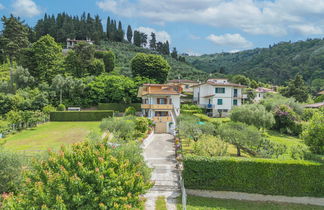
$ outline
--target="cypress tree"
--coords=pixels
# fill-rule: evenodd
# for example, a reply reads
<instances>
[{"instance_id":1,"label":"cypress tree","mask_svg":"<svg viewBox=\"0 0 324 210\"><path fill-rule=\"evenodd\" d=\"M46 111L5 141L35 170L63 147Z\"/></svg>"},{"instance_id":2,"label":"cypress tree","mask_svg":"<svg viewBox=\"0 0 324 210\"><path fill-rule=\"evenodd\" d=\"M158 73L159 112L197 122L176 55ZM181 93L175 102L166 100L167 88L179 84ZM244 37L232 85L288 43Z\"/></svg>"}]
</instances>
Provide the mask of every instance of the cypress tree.
<instances>
[{"instance_id":1,"label":"cypress tree","mask_svg":"<svg viewBox=\"0 0 324 210\"><path fill-rule=\"evenodd\" d=\"M130 25L128 25L127 30L127 38L128 42L130 42L131 44L133 35L132 29Z\"/></svg>"},{"instance_id":2,"label":"cypress tree","mask_svg":"<svg viewBox=\"0 0 324 210\"><path fill-rule=\"evenodd\" d=\"M151 35L151 40L149 41L149 45L150 49L155 50L156 50L156 36L154 32L152 32Z\"/></svg>"},{"instance_id":3,"label":"cypress tree","mask_svg":"<svg viewBox=\"0 0 324 210\"><path fill-rule=\"evenodd\" d=\"M111 28L111 21L109 16L108 15L107 22L106 31L107 39L110 40L112 39Z\"/></svg>"}]
</instances>

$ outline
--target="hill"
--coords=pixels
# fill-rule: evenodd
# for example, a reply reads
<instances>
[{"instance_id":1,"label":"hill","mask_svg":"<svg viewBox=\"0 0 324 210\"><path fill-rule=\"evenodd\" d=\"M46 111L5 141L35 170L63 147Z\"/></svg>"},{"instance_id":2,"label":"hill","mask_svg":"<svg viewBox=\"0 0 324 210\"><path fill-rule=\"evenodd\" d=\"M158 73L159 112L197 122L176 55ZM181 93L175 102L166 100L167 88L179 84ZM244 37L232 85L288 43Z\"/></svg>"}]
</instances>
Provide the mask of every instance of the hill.
<instances>
[{"instance_id":1,"label":"hill","mask_svg":"<svg viewBox=\"0 0 324 210\"><path fill-rule=\"evenodd\" d=\"M288 42L281 42L267 48L257 48L252 50L248 50L235 53L221 53L198 56L186 56L186 61L195 67L206 72L218 72L228 74L242 74L262 82L268 82L279 85L283 84L289 79L293 78L297 73L301 73L309 85L315 79L321 78L324 79L324 40L320 39L309 39L305 41L299 41L294 43Z\"/></svg>"},{"instance_id":2,"label":"hill","mask_svg":"<svg viewBox=\"0 0 324 210\"><path fill-rule=\"evenodd\" d=\"M100 43L100 48L110 50L114 52L116 56L116 65L115 70L119 73L126 76L131 76L130 62L133 57L138 53L157 54L159 53L148 48L138 47L127 42L121 42L105 41ZM199 70L191 65L185 62L181 62L175 59L168 55L161 55L167 60L171 67L171 70L169 74L168 79L177 79L179 75L181 79L203 79L207 78L208 74L206 72Z\"/></svg>"}]
</instances>

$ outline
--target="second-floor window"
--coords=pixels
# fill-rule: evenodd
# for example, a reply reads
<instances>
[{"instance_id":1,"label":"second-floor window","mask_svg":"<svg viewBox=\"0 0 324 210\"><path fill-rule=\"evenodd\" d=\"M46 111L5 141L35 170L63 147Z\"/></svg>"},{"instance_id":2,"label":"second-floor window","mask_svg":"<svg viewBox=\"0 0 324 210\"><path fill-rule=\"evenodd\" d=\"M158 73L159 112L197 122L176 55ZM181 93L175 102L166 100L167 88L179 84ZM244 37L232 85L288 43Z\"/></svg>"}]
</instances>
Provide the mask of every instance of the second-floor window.
<instances>
[{"instance_id":1,"label":"second-floor window","mask_svg":"<svg viewBox=\"0 0 324 210\"><path fill-rule=\"evenodd\" d=\"M215 93L225 93L225 88L215 88Z\"/></svg>"},{"instance_id":2,"label":"second-floor window","mask_svg":"<svg viewBox=\"0 0 324 210\"><path fill-rule=\"evenodd\" d=\"M223 99L217 99L217 105L222 105L223 103Z\"/></svg>"},{"instance_id":3,"label":"second-floor window","mask_svg":"<svg viewBox=\"0 0 324 210\"><path fill-rule=\"evenodd\" d=\"M236 106L237 106L238 102L235 98L233 101L233 105Z\"/></svg>"},{"instance_id":4,"label":"second-floor window","mask_svg":"<svg viewBox=\"0 0 324 210\"><path fill-rule=\"evenodd\" d=\"M234 97L237 97L238 95L238 89L234 89Z\"/></svg>"},{"instance_id":5,"label":"second-floor window","mask_svg":"<svg viewBox=\"0 0 324 210\"><path fill-rule=\"evenodd\" d=\"M157 100L157 104L167 104L167 99L165 98L158 98Z\"/></svg>"}]
</instances>

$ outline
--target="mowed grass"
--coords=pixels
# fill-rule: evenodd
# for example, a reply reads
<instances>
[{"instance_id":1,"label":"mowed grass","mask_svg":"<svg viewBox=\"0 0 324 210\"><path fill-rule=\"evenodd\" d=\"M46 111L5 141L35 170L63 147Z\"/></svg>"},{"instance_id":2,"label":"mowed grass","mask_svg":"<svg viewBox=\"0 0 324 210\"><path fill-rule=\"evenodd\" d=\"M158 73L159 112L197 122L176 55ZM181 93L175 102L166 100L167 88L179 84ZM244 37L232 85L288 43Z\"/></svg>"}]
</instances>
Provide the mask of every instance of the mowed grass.
<instances>
[{"instance_id":1,"label":"mowed grass","mask_svg":"<svg viewBox=\"0 0 324 210\"><path fill-rule=\"evenodd\" d=\"M187 200L187 210L318 210L323 209L323 206L306 205L298 204L281 203L271 202L263 202L247 201L228 199L222 199L208 198L188 195ZM177 209L182 210L181 198L178 200Z\"/></svg>"},{"instance_id":2,"label":"mowed grass","mask_svg":"<svg viewBox=\"0 0 324 210\"><path fill-rule=\"evenodd\" d=\"M298 138L298 137L291 136L277 132L278 131L269 130L267 133L266 137L271 141L278 143L284 144L288 146L296 145L300 144L304 144L304 142L303 140Z\"/></svg>"},{"instance_id":3,"label":"mowed grass","mask_svg":"<svg viewBox=\"0 0 324 210\"><path fill-rule=\"evenodd\" d=\"M57 149L64 144L70 144L84 140L91 130L99 131L100 122L49 122L44 124L40 125L35 128L24 130L8 137L3 140L5 141L4 148L11 150L17 150L15 151L24 150L34 151L39 150L47 150L48 148Z\"/></svg>"}]
</instances>

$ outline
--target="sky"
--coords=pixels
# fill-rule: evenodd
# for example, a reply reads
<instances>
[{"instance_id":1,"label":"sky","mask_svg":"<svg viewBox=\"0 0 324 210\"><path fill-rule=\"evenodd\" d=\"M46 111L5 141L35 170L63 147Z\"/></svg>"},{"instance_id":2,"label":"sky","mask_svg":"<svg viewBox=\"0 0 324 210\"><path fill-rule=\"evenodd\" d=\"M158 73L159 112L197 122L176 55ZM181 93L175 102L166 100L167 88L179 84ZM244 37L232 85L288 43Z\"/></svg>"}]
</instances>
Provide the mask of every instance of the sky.
<instances>
[{"instance_id":1,"label":"sky","mask_svg":"<svg viewBox=\"0 0 324 210\"><path fill-rule=\"evenodd\" d=\"M133 28L149 34L155 31L158 41L169 40L171 47L176 47L178 52L196 55L224 52L233 52L260 47L265 47L281 41L297 41L309 38L322 38L324 34L324 0L0 0L0 16L12 14L20 17L31 26L35 25L38 19L42 18L45 13L54 14L61 12L66 12L73 15L81 15L84 11L93 15L98 14L101 18L104 25L108 16L123 22L125 30L128 24Z\"/></svg>"}]
</instances>

